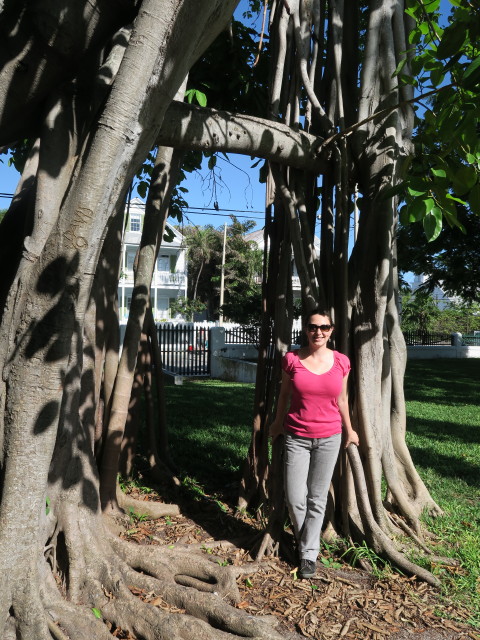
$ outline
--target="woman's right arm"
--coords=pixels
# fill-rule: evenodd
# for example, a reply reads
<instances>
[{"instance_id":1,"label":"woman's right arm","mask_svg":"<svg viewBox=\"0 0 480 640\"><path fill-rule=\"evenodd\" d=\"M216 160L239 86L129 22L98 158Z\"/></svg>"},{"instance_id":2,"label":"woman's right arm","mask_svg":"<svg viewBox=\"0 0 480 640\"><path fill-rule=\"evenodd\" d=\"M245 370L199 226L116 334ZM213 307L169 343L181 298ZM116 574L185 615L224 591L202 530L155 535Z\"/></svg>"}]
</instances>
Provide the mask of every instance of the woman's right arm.
<instances>
[{"instance_id":1,"label":"woman's right arm","mask_svg":"<svg viewBox=\"0 0 480 640\"><path fill-rule=\"evenodd\" d=\"M287 413L290 404L291 388L291 380L289 375L284 371L282 371L282 379L280 392L277 405L276 415L274 421L270 424L269 434L272 438L274 440L280 435L284 433L284 419Z\"/></svg>"}]
</instances>

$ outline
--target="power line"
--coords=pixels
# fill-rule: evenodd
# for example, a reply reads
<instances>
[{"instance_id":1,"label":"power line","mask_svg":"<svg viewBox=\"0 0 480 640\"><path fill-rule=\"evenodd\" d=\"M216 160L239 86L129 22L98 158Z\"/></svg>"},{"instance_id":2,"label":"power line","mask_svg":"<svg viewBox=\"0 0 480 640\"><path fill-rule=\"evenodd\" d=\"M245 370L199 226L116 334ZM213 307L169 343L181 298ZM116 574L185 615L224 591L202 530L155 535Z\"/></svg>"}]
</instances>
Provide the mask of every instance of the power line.
<instances>
[{"instance_id":1,"label":"power line","mask_svg":"<svg viewBox=\"0 0 480 640\"><path fill-rule=\"evenodd\" d=\"M264 212L262 211L252 210L228 209L212 207L195 207L189 206L182 210L182 212L189 213L195 215L202 215L226 217L231 213L237 214L261 214L261 216L245 215L240 215L235 217L242 218L246 218L258 220L264 220ZM14 194L0 193L0 198L5 198L12 199ZM146 207L144 202L134 203L140 207Z\"/></svg>"},{"instance_id":2,"label":"power line","mask_svg":"<svg viewBox=\"0 0 480 640\"><path fill-rule=\"evenodd\" d=\"M198 209L196 208L189 208L182 210L182 213L189 213L193 215L201 215L216 216L225 217L228 215L227 213L223 214L218 211L233 212L237 212L241 213L241 210L230 210L224 209L214 210L216 212L214 213L201 212L193 209ZM264 220L264 215L260 216L262 217L256 216L238 215L237 218L245 218L259 220ZM259 211L254 211L251 213L264 213ZM206 210L210 212L210 209Z\"/></svg>"}]
</instances>

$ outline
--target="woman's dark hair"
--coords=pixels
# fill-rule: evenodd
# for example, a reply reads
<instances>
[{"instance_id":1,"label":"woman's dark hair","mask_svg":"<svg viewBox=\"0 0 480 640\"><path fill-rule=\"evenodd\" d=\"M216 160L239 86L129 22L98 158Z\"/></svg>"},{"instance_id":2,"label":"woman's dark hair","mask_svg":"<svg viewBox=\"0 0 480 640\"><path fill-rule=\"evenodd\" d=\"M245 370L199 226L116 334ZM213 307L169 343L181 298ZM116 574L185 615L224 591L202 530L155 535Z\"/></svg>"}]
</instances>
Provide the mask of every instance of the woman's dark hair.
<instances>
[{"instance_id":1,"label":"woman's dark hair","mask_svg":"<svg viewBox=\"0 0 480 640\"><path fill-rule=\"evenodd\" d=\"M330 312L327 311L319 308L315 308L302 318L302 326L305 328L309 323L310 318L314 315L319 315L327 317L331 325L334 326Z\"/></svg>"}]
</instances>

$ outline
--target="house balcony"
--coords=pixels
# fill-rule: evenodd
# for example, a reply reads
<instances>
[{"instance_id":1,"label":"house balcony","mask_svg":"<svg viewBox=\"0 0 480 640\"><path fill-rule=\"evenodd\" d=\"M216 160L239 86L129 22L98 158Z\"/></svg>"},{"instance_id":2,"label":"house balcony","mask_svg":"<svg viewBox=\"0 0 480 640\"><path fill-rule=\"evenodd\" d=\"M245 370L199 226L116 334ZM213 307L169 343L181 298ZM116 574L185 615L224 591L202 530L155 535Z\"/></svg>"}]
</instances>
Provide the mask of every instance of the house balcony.
<instances>
[{"instance_id":1,"label":"house balcony","mask_svg":"<svg viewBox=\"0 0 480 640\"><path fill-rule=\"evenodd\" d=\"M158 286L173 286L181 288L186 288L187 277L185 272L156 272L154 275L154 283Z\"/></svg>"},{"instance_id":2,"label":"house balcony","mask_svg":"<svg viewBox=\"0 0 480 640\"><path fill-rule=\"evenodd\" d=\"M152 286L161 287L171 287L183 289L186 287L187 280L187 276L185 272L162 272L156 271L153 276L152 281ZM120 283L130 287L134 282L134 271L126 269L122 274L120 281Z\"/></svg>"}]
</instances>

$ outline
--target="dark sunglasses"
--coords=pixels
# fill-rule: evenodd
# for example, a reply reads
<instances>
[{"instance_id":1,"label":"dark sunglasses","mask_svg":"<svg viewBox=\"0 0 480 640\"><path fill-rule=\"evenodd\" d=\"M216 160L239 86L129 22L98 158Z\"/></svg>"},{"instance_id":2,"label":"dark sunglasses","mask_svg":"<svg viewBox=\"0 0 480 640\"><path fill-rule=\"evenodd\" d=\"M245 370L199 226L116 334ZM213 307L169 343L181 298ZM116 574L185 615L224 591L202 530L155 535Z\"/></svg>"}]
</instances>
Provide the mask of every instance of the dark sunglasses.
<instances>
[{"instance_id":1,"label":"dark sunglasses","mask_svg":"<svg viewBox=\"0 0 480 640\"><path fill-rule=\"evenodd\" d=\"M317 330L319 330L323 332L330 331L328 330L332 329L333 325L327 324L317 325L312 323L307 325L307 330L310 332L314 332Z\"/></svg>"}]
</instances>

